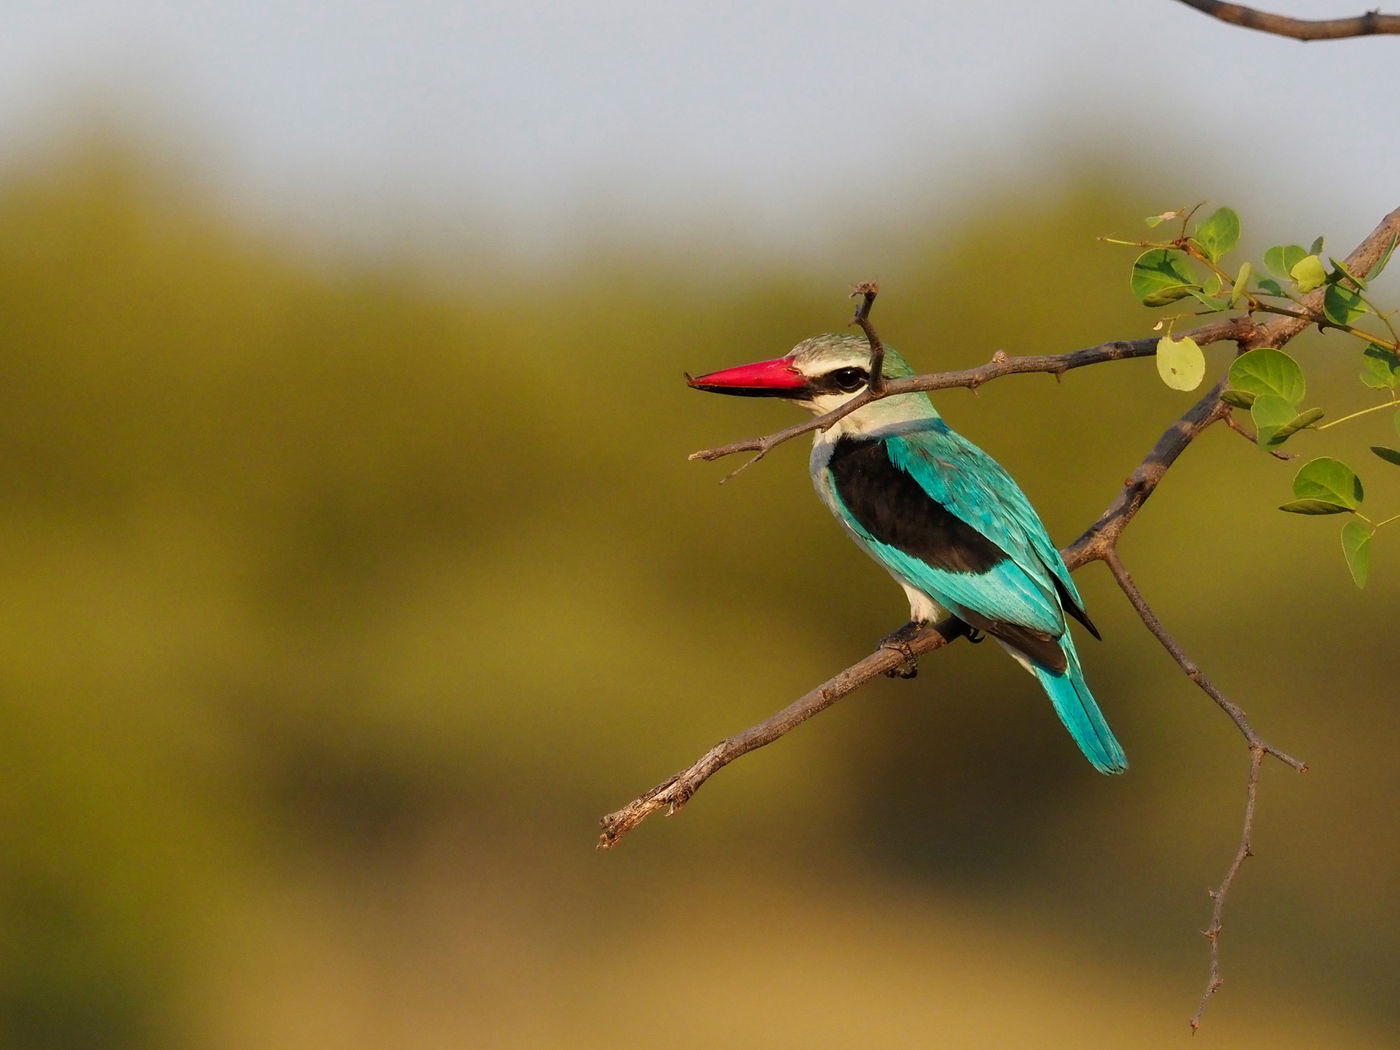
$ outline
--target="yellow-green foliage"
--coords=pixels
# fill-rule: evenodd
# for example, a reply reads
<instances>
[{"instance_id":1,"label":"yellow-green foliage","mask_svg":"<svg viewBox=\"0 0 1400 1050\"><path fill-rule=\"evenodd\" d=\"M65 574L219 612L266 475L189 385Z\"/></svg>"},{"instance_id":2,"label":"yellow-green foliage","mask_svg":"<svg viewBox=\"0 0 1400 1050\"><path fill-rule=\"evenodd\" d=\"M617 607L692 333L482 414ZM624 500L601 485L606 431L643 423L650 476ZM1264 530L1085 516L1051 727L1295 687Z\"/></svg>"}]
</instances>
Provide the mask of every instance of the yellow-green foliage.
<instances>
[{"instance_id":1,"label":"yellow-green foliage","mask_svg":"<svg viewBox=\"0 0 1400 1050\"><path fill-rule=\"evenodd\" d=\"M1127 260L1092 240L1148 208L1118 181L1080 180L1022 206L1013 190L955 222L916 216L881 255L882 269L823 278L737 259L720 277L655 244L581 255L561 267L483 264L470 281L363 258L334 261L220 217L217 203L119 152L83 149L0 177L0 541L6 580L0 636L0 1044L17 1047L511 1045L713 1045L727 1006L762 1029L750 1045L936 1045L941 1024L960 1044L1133 1029L1180 1042L1204 968L1205 894L1233 849L1247 760L1225 720L1169 666L1100 573L1081 583L1107 641L1085 654L1089 675L1134 764L1121 785L1086 770L1032 683L996 654L962 645L928 662L917 681L877 686L718 778L676 822L648 824L611 856L591 855L594 819L861 654L902 619L903 597L840 536L810 494L800 442L719 488L723 465L685 463L687 451L793 422L782 405L701 397L680 376L772 355L849 317L841 282L879 276L881 333L926 371L1140 335L1150 322L1127 291ZM1270 768L1261 802L1259 854L1236 891L1228 1010L1256 1017L1305 974L1310 1006L1276 1038L1336 1035L1327 1001L1384 1031L1395 1010L1392 808L1393 667L1384 667L1396 590L1383 579L1360 597L1268 495L1291 474L1222 430L1191 451L1130 532L1124 553L1162 615L1276 742L1315 764L1306 783ZM1017 473L1062 544L1093 519L1164 426L1186 406L1141 362L940 395L945 415ZM883 989L878 1044L841 1009L840 987ZM1060 978L997 964L1023 955L1097 960ZM705 933L737 900L750 917L729 939ZM751 895L776 894L773 930ZM953 974L986 974L941 996ZM1132 1003L1103 993L1110 973ZM830 978L856 965L857 986Z\"/></svg>"}]
</instances>

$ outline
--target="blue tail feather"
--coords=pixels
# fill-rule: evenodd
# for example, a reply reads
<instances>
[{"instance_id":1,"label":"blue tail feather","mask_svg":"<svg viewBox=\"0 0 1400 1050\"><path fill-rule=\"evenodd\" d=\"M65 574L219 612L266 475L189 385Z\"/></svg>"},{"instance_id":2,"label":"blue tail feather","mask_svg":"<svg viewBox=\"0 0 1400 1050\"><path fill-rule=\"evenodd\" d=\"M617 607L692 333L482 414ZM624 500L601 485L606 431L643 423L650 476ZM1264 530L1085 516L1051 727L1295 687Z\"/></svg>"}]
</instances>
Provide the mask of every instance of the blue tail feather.
<instances>
[{"instance_id":1,"label":"blue tail feather","mask_svg":"<svg viewBox=\"0 0 1400 1050\"><path fill-rule=\"evenodd\" d=\"M1033 666L1034 672L1049 696L1059 717L1089 761L1103 774L1123 773L1127 768L1126 757L1085 682L1074 647L1066 634L1063 643L1068 661L1067 670L1060 675L1039 666Z\"/></svg>"}]
</instances>

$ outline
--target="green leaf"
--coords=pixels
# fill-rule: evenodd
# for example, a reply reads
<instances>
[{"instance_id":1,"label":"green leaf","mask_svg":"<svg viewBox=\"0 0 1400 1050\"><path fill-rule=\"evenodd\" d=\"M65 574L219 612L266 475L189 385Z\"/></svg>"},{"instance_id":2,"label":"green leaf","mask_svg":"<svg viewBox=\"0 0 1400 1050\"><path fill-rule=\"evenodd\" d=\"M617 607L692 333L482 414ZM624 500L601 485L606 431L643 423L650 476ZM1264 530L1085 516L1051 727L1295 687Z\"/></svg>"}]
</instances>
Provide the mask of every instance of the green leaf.
<instances>
[{"instance_id":1,"label":"green leaf","mask_svg":"<svg viewBox=\"0 0 1400 1050\"><path fill-rule=\"evenodd\" d=\"M1279 506L1279 510L1286 512L1308 515L1323 515L1343 513L1347 512L1346 508L1324 501L1316 499L1298 499Z\"/></svg>"},{"instance_id":2,"label":"green leaf","mask_svg":"<svg viewBox=\"0 0 1400 1050\"><path fill-rule=\"evenodd\" d=\"M1311 255L1320 255L1323 249L1324 243L1324 237L1320 235L1313 242L1309 251Z\"/></svg>"},{"instance_id":3,"label":"green leaf","mask_svg":"<svg viewBox=\"0 0 1400 1050\"><path fill-rule=\"evenodd\" d=\"M1392 236L1385 250L1380 258L1375 265L1371 267L1368 279L1374 281L1381 273L1390 259L1396 247L1397 241L1396 237Z\"/></svg>"},{"instance_id":4,"label":"green leaf","mask_svg":"<svg viewBox=\"0 0 1400 1050\"><path fill-rule=\"evenodd\" d=\"M1145 217L1144 222L1150 228L1154 228L1162 222L1180 217L1182 213L1181 209L1167 211L1153 216Z\"/></svg>"},{"instance_id":5,"label":"green leaf","mask_svg":"<svg viewBox=\"0 0 1400 1050\"><path fill-rule=\"evenodd\" d=\"M1144 252L1134 263L1131 278L1131 286L1134 293L1146 306L1159 306L1199 292L1200 287L1180 254L1168 249L1156 248Z\"/></svg>"},{"instance_id":6,"label":"green leaf","mask_svg":"<svg viewBox=\"0 0 1400 1050\"><path fill-rule=\"evenodd\" d=\"M1330 457L1320 457L1305 464L1298 472L1293 481L1293 494L1300 499L1314 499L1333 504L1345 510L1357 510L1364 498L1362 484L1356 474L1342 462Z\"/></svg>"},{"instance_id":7,"label":"green leaf","mask_svg":"<svg viewBox=\"0 0 1400 1050\"><path fill-rule=\"evenodd\" d=\"M1329 262L1333 268L1333 272L1329 277L1330 281L1335 282L1344 278L1351 281L1358 288L1363 290L1367 287L1365 280L1353 274L1343 262L1329 256Z\"/></svg>"},{"instance_id":8,"label":"green leaf","mask_svg":"<svg viewBox=\"0 0 1400 1050\"><path fill-rule=\"evenodd\" d=\"M1282 287L1278 282L1271 278L1261 278L1256 285L1261 292L1274 296L1283 297L1285 293Z\"/></svg>"},{"instance_id":9,"label":"green leaf","mask_svg":"<svg viewBox=\"0 0 1400 1050\"><path fill-rule=\"evenodd\" d=\"M1284 438L1277 438L1277 434L1296 417L1297 411L1295 404L1276 395L1264 394L1256 397L1250 409L1252 419L1255 425L1260 445L1267 448L1281 443Z\"/></svg>"},{"instance_id":10,"label":"green leaf","mask_svg":"<svg viewBox=\"0 0 1400 1050\"><path fill-rule=\"evenodd\" d=\"M1370 446L1370 450L1380 458L1395 465L1400 465L1400 450L1395 449L1383 446Z\"/></svg>"},{"instance_id":11,"label":"green leaf","mask_svg":"<svg viewBox=\"0 0 1400 1050\"><path fill-rule=\"evenodd\" d=\"M1313 408L1297 415L1274 432L1269 440L1270 445L1280 444L1297 431L1310 427L1325 415L1325 411L1320 408Z\"/></svg>"},{"instance_id":12,"label":"green leaf","mask_svg":"<svg viewBox=\"0 0 1400 1050\"><path fill-rule=\"evenodd\" d=\"M1385 348L1373 343L1364 350L1360 379L1363 384L1374 389L1394 389L1400 382L1400 362L1394 353Z\"/></svg>"},{"instance_id":13,"label":"green leaf","mask_svg":"<svg viewBox=\"0 0 1400 1050\"><path fill-rule=\"evenodd\" d=\"M1192 390L1199 386L1205 375L1205 357L1198 345L1190 336L1177 340L1165 335L1157 343L1156 361L1159 374L1165 384L1172 389L1187 391Z\"/></svg>"},{"instance_id":14,"label":"green leaf","mask_svg":"<svg viewBox=\"0 0 1400 1050\"><path fill-rule=\"evenodd\" d=\"M1228 383L1233 389L1259 395L1271 395L1282 399L1295 409L1307 390L1301 367L1289 354L1274 348L1258 348L1245 353L1233 361L1228 372Z\"/></svg>"},{"instance_id":15,"label":"green leaf","mask_svg":"<svg viewBox=\"0 0 1400 1050\"><path fill-rule=\"evenodd\" d=\"M1221 400L1236 407L1247 409L1251 407L1255 399L1256 395L1251 392L1227 388L1220 393Z\"/></svg>"},{"instance_id":16,"label":"green leaf","mask_svg":"<svg viewBox=\"0 0 1400 1050\"><path fill-rule=\"evenodd\" d=\"M1333 284L1328 286L1324 296L1323 310L1328 320L1337 325L1349 325L1362 314L1368 312L1358 293L1339 284Z\"/></svg>"},{"instance_id":17,"label":"green leaf","mask_svg":"<svg viewBox=\"0 0 1400 1050\"><path fill-rule=\"evenodd\" d=\"M1197 290L1193 290L1189 293L1209 310L1213 312L1219 312L1229 309L1231 304L1227 299L1216 296Z\"/></svg>"},{"instance_id":18,"label":"green leaf","mask_svg":"<svg viewBox=\"0 0 1400 1050\"><path fill-rule=\"evenodd\" d=\"M1359 588L1364 588L1369 570L1371 540L1375 529L1362 520L1354 519L1344 525L1341 534L1342 546L1347 565L1355 584Z\"/></svg>"},{"instance_id":19,"label":"green leaf","mask_svg":"<svg viewBox=\"0 0 1400 1050\"><path fill-rule=\"evenodd\" d=\"M1226 253L1235 247L1240 237L1241 225L1237 213L1231 208L1221 207L1199 225L1195 231L1194 238L1212 262L1216 262Z\"/></svg>"},{"instance_id":20,"label":"green leaf","mask_svg":"<svg viewBox=\"0 0 1400 1050\"><path fill-rule=\"evenodd\" d=\"M1273 246L1265 252L1264 261L1266 268L1278 277L1289 277L1291 269L1310 254L1298 245Z\"/></svg>"},{"instance_id":21,"label":"green leaf","mask_svg":"<svg viewBox=\"0 0 1400 1050\"><path fill-rule=\"evenodd\" d=\"M1309 254L1290 268L1289 275L1297 285L1299 292L1304 293L1310 292L1326 283L1327 273L1320 259L1314 254Z\"/></svg>"},{"instance_id":22,"label":"green leaf","mask_svg":"<svg viewBox=\"0 0 1400 1050\"><path fill-rule=\"evenodd\" d=\"M1230 295L1230 307L1237 307L1245 297L1248 284L1253 272L1252 263L1246 260L1241 266L1235 279Z\"/></svg>"}]
</instances>

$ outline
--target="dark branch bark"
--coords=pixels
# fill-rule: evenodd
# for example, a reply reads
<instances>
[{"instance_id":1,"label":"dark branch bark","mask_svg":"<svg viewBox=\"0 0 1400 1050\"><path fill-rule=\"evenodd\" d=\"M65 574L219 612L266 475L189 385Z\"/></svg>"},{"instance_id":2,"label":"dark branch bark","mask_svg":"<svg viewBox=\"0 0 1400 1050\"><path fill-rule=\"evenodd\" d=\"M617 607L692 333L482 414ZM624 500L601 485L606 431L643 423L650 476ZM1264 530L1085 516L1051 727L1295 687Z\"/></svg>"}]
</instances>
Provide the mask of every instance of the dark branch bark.
<instances>
[{"instance_id":1,"label":"dark branch bark","mask_svg":"<svg viewBox=\"0 0 1400 1050\"><path fill-rule=\"evenodd\" d=\"M1297 19L1218 0L1179 0L1184 4L1221 21L1246 28L1303 41L1343 39L1371 35L1400 33L1400 15L1389 15L1373 10L1358 16L1320 20Z\"/></svg>"}]
</instances>

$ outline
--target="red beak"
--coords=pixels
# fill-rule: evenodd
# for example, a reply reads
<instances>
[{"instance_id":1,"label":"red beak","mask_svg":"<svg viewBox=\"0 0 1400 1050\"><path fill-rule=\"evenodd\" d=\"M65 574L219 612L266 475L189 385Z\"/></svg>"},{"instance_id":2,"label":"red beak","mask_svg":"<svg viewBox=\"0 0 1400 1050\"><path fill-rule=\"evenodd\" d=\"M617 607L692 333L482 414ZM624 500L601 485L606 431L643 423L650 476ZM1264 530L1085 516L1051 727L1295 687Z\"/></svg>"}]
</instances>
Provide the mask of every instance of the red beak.
<instances>
[{"instance_id":1,"label":"red beak","mask_svg":"<svg viewBox=\"0 0 1400 1050\"><path fill-rule=\"evenodd\" d=\"M808 380L794 365L791 356L778 359L740 366L693 378L686 374L687 383L694 389L740 396L771 396L791 398L800 398L808 388Z\"/></svg>"}]
</instances>

